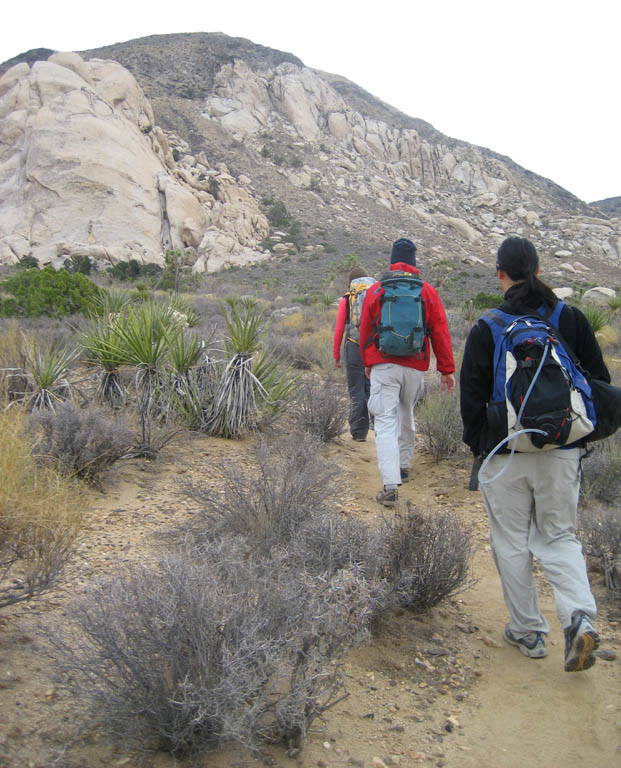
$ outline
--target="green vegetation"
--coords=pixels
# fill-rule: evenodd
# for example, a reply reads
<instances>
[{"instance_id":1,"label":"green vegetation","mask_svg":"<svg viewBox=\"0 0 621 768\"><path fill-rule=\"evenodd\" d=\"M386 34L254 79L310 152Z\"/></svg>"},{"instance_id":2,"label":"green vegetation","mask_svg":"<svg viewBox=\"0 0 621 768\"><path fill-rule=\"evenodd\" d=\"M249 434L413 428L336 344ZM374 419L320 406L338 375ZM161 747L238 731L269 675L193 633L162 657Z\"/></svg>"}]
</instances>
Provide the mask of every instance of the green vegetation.
<instances>
[{"instance_id":1,"label":"green vegetation","mask_svg":"<svg viewBox=\"0 0 621 768\"><path fill-rule=\"evenodd\" d=\"M64 269L56 271L52 266L40 270L26 269L0 283L0 316L16 316L33 317L44 316L60 317L77 313L87 314L93 310L95 302L101 297L102 290L81 273L71 274Z\"/></svg>"}]
</instances>

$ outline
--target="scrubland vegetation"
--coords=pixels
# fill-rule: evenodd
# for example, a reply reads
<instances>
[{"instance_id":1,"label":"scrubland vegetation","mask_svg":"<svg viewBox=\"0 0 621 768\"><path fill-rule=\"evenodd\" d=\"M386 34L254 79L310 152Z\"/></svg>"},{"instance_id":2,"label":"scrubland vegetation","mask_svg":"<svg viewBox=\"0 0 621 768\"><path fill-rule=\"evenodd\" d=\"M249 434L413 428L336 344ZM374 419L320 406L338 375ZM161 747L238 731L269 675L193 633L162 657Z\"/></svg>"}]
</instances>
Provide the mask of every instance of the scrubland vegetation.
<instances>
[{"instance_id":1,"label":"scrubland vegetation","mask_svg":"<svg viewBox=\"0 0 621 768\"><path fill-rule=\"evenodd\" d=\"M52 654L59 674L93 705L111 733L140 747L147 743L183 756L235 742L256 751L265 742L284 742L292 750L302 749L309 727L347 693L340 663L347 650L381 625L381 616L398 606L421 614L469 585L472 548L470 534L452 513L430 516L412 507L376 526L337 512L338 469L322 459L323 444L337 438L346 429L347 397L342 378L336 376L331 355L335 308L300 305L289 314L257 295L245 298L233 293L196 297L92 286L68 303L61 298L69 285L83 289L88 278L77 271L58 278L28 268L18 275L37 274L33 282L50 279L41 321L31 319L39 314L2 284L0 355L0 534L0 608L39 596L56 584L80 534L84 482L105 486L108 469L128 456L157 459L162 446L189 430L230 439L254 436L254 450L243 462L218 466L219 485L189 482L179 491L198 507L184 527L169 532L166 553L157 564L123 568L113 579L97 580L67 611L63 627L49 627ZM611 504L618 496L621 441L616 437L599 443L586 463L581 521L587 550L602 565L612 597L619 599L621 519ZM418 429L427 450L437 460L464 461L457 395L439 394L433 377L417 413ZM611 307L599 332L613 369L619 356L616 309ZM466 336L473 310L462 303L447 309L457 348Z\"/></svg>"}]
</instances>

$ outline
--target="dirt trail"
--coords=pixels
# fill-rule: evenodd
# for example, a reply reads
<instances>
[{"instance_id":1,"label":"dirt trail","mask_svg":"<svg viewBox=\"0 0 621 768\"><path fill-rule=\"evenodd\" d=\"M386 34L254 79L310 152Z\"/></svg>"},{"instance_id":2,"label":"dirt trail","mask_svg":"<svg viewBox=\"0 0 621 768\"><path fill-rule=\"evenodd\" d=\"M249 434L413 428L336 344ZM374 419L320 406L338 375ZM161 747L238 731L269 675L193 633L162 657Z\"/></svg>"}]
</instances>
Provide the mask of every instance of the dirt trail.
<instances>
[{"instance_id":1,"label":"dirt trail","mask_svg":"<svg viewBox=\"0 0 621 768\"><path fill-rule=\"evenodd\" d=\"M509 768L536 765L545 768L612 768L621 764L621 661L600 661L584 675L562 672L563 641L555 616L551 591L542 589L542 604L551 624L550 655L545 660L531 661L501 641L506 615L499 581L487 545L487 524L479 494L466 491L469 466L435 462L421 451L414 458L412 476L417 479L402 488L402 499L414 502L423 510L454 509L472 528L477 547L474 567L477 583L457 598L419 618L404 612L388 617L380 633L349 653L345 665L350 697L329 712L325 728L313 730L303 753L292 758L275 746L264 755L268 765L328 768L339 766L445 766L449 768ZM90 577L116 569L118 562L155 557L163 543L157 532L183 521L190 507L179 492L178 479L195 474L205 478L208 468L221 458L239 460L251 444L196 437L168 447L163 458L155 463L129 462L118 470L116 483L90 495L89 532L65 578L64 585L47 604L35 605L24 613L5 616L0 626L0 768L99 768L103 766L170 768L179 764L165 754L138 755L108 741L104 732L86 717L78 703L58 685L50 662L39 652L40 618L49 616L61 621L64 601L85 589ZM343 468L342 495L337 506L341 512L372 522L385 511L373 501L379 485L372 435L366 443L355 443L345 436L325 449L328 457ZM255 765L255 761L233 750L188 762L188 766L227 768ZM601 619L602 648L621 651L621 627Z\"/></svg>"}]
</instances>

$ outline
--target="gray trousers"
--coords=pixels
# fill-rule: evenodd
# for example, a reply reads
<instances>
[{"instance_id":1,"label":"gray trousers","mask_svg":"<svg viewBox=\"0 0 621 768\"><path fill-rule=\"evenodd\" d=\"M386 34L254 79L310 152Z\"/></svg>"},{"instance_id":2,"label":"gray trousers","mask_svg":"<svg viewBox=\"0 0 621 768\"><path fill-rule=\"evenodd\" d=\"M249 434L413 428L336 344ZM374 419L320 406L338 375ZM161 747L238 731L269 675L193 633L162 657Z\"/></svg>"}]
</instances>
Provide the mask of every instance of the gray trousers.
<instances>
[{"instance_id":1,"label":"gray trousers","mask_svg":"<svg viewBox=\"0 0 621 768\"><path fill-rule=\"evenodd\" d=\"M541 453L516 453L512 456L496 455L490 461L485 471L485 477L493 477L508 463L507 471L494 482L480 485L490 524L490 544L500 577L505 600L510 616L508 627L518 639L533 631L549 632L549 625L540 611L533 569L533 556L539 561L553 589L559 621L564 629L570 625L572 613L579 610L594 618L596 614L596 605L590 587L581 545L575 534L580 478L580 449L556 449Z\"/></svg>"},{"instance_id":2,"label":"gray trousers","mask_svg":"<svg viewBox=\"0 0 621 768\"><path fill-rule=\"evenodd\" d=\"M365 374L364 365L362 361L359 344L348 339L345 343L344 354L348 390L350 402L349 421L350 432L352 437L365 438L369 430L369 416L367 405L370 389L370 383Z\"/></svg>"},{"instance_id":3,"label":"gray trousers","mask_svg":"<svg viewBox=\"0 0 621 768\"><path fill-rule=\"evenodd\" d=\"M414 405L423 393L424 383L424 372L412 368L391 363L375 364L371 369L371 387L368 405L369 411L374 417L374 423L378 466L384 486L397 486L401 484L400 468L408 468L414 452L415 446L416 429L413 414Z\"/></svg>"}]
</instances>

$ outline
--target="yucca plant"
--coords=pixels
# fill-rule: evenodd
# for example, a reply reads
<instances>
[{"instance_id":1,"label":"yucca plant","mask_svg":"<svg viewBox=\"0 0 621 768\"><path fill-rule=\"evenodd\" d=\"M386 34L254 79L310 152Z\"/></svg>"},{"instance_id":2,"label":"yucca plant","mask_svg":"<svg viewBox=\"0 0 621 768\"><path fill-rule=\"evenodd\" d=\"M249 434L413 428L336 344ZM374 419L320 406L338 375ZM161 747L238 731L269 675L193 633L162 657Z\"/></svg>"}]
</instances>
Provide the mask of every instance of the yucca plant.
<instances>
[{"instance_id":1,"label":"yucca plant","mask_svg":"<svg viewBox=\"0 0 621 768\"><path fill-rule=\"evenodd\" d=\"M114 351L122 362L137 368L136 385L138 396L142 441L138 451L139 455L152 456L154 449L151 438L153 415L160 404L159 399L163 381L163 368L167 359L166 330L177 327L174 321L170 307L157 304L153 302L147 302L134 307L130 307L115 323L115 339L118 345Z\"/></svg>"},{"instance_id":2,"label":"yucca plant","mask_svg":"<svg viewBox=\"0 0 621 768\"><path fill-rule=\"evenodd\" d=\"M28 392L24 392L21 399L28 410L54 409L55 404L62 402L71 396L71 391L67 376L70 364L76 358L76 350L67 348L59 344L54 344L42 346L36 338L26 342L26 377L32 389Z\"/></svg>"},{"instance_id":3,"label":"yucca plant","mask_svg":"<svg viewBox=\"0 0 621 768\"><path fill-rule=\"evenodd\" d=\"M195 328L200 324L201 318L200 312L197 311L189 300L179 295L173 295L169 298L168 302L171 308L182 316L183 321L185 325L190 328Z\"/></svg>"},{"instance_id":4,"label":"yucca plant","mask_svg":"<svg viewBox=\"0 0 621 768\"><path fill-rule=\"evenodd\" d=\"M124 290L111 289L100 294L94 299L93 303L96 314L109 319L114 317L123 312L131 303L130 293Z\"/></svg>"},{"instance_id":5,"label":"yucca plant","mask_svg":"<svg viewBox=\"0 0 621 768\"><path fill-rule=\"evenodd\" d=\"M80 335L80 342L85 360L90 363L98 365L104 370L98 386L96 396L104 402L114 407L119 407L125 402L126 394L120 379L120 369L126 361L127 357L122 347L118 334L119 318L110 319L111 315L104 315L104 317L91 320L91 326Z\"/></svg>"},{"instance_id":6,"label":"yucca plant","mask_svg":"<svg viewBox=\"0 0 621 768\"><path fill-rule=\"evenodd\" d=\"M224 345L229 360L221 369L213 399L209 404L205 413L204 429L210 434L236 439L241 438L248 431L257 427L258 422L257 391L264 395L265 390L251 369L253 358L259 347L264 312L260 311L255 300L230 297L225 301L230 312L224 314L227 330Z\"/></svg>"},{"instance_id":7,"label":"yucca plant","mask_svg":"<svg viewBox=\"0 0 621 768\"><path fill-rule=\"evenodd\" d=\"M590 303L585 303L582 307L583 312L592 327L594 332L596 333L609 323L609 313L608 308Z\"/></svg>"},{"instance_id":8,"label":"yucca plant","mask_svg":"<svg viewBox=\"0 0 621 768\"><path fill-rule=\"evenodd\" d=\"M276 413L282 410L285 404L292 396L299 384L299 376L294 373L292 366L284 366L279 358L268 350L262 348L254 355L252 371L261 386L261 390L265 395L265 401L268 411Z\"/></svg>"},{"instance_id":9,"label":"yucca plant","mask_svg":"<svg viewBox=\"0 0 621 768\"><path fill-rule=\"evenodd\" d=\"M246 356L251 355L258 349L263 321L263 311L259 310L255 299L249 298L227 297L226 303L230 311L228 315L224 312L224 317L228 334L225 339L225 347L228 353L235 355Z\"/></svg>"}]
</instances>

